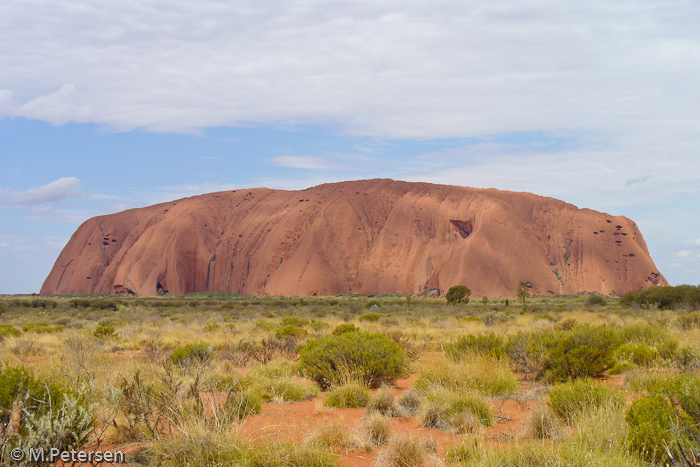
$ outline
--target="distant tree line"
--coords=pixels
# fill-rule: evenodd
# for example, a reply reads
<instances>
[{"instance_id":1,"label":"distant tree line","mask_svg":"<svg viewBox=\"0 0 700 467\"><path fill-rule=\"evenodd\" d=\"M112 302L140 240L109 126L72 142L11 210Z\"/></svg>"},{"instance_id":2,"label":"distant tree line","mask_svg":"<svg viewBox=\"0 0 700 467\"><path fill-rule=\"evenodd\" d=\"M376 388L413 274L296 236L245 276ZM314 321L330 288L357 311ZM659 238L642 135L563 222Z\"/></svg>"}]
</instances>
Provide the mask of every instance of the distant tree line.
<instances>
[{"instance_id":1,"label":"distant tree line","mask_svg":"<svg viewBox=\"0 0 700 467\"><path fill-rule=\"evenodd\" d=\"M620 301L622 305L646 307L657 307L661 309L671 309L679 307L688 307L694 309L700 308L700 287L689 285L681 285L677 286L654 286L647 289L636 292L629 292L623 295Z\"/></svg>"}]
</instances>

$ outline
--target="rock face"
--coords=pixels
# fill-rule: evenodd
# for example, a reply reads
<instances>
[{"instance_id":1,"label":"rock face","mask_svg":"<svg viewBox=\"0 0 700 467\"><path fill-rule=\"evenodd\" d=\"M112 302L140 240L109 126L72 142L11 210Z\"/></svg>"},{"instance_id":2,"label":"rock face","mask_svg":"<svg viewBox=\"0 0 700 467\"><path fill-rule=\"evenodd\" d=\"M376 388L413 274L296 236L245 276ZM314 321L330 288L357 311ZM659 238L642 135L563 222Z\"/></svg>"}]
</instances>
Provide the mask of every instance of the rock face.
<instances>
[{"instance_id":1,"label":"rock face","mask_svg":"<svg viewBox=\"0 0 700 467\"><path fill-rule=\"evenodd\" d=\"M301 191L258 189L219 192L90 219L80 226L63 250L41 289L41 294L92 293L136 293L147 296L168 292L177 295L198 291L275 295L331 295L341 293L377 294L394 293L440 296L452 285L463 284L472 289L472 296L515 296L518 283L526 283L533 294L566 294L586 291L612 294L667 284L650 257L639 229L631 220L573 206L561 201L527 193L381 180L365 180L322 185Z\"/></svg>"}]
</instances>

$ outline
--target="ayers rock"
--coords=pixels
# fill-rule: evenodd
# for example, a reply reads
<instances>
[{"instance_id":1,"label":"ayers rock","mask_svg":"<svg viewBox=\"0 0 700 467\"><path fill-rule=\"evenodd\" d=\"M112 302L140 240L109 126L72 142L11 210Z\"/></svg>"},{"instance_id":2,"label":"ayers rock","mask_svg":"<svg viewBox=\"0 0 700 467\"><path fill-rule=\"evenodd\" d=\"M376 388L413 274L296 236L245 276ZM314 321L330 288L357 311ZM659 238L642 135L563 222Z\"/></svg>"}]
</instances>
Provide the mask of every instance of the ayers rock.
<instances>
[{"instance_id":1,"label":"ayers rock","mask_svg":"<svg viewBox=\"0 0 700 467\"><path fill-rule=\"evenodd\" d=\"M331 295L341 293L443 295L451 285L466 284L476 296L514 296L519 283L526 283L533 294L567 294L587 291L611 295L667 283L654 264L637 225L628 218L578 208L559 200L522 193L379 179L326 184L300 191L249 189L213 193L90 219L80 226L61 253L41 290L41 294L94 293L134 293L147 296L168 292L177 295L199 291L268 295Z\"/></svg>"}]
</instances>

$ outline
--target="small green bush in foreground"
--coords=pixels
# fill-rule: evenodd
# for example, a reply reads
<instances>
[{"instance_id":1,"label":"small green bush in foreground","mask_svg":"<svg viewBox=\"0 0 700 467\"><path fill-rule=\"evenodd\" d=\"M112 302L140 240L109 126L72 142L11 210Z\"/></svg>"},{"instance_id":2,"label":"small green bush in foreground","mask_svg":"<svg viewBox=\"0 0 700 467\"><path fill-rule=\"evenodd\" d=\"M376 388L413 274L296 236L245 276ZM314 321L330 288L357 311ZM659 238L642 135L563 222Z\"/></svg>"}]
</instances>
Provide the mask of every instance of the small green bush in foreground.
<instances>
[{"instance_id":1,"label":"small green bush in foreground","mask_svg":"<svg viewBox=\"0 0 700 467\"><path fill-rule=\"evenodd\" d=\"M384 383L392 383L399 377L405 374L407 370L407 363L403 352L399 345L392 340L383 335L356 331L326 337L312 341L303 348L300 353L300 365L303 371L323 389L350 381L358 381L370 387L377 387Z\"/></svg>"}]
</instances>

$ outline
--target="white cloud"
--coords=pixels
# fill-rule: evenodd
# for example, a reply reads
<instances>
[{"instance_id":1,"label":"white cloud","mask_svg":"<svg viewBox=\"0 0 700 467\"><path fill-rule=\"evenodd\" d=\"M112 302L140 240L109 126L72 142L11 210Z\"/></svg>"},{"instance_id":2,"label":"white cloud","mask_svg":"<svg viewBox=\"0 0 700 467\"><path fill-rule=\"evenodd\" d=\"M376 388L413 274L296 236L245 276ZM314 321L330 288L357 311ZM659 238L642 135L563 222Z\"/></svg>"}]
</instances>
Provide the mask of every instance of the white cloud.
<instances>
[{"instance_id":1,"label":"white cloud","mask_svg":"<svg viewBox=\"0 0 700 467\"><path fill-rule=\"evenodd\" d=\"M545 0L534 5L512 0L478 3L447 0L429 4L422 2L324 0L259 2L247 0L231 3L209 0L163 4L160 0L109 2L105 0L54 3L48 0L5 0L0 7L0 65L3 70L2 86L13 92L23 115L53 121L92 121L120 128L145 128L160 131L188 131L213 126L256 123L329 124L354 133L384 137L419 138L480 135L515 131L589 129L637 137L649 128L671 139L670 129L694 131L699 108L695 82L700 70L700 6L691 3L642 0L612 4L579 0L564 2Z\"/></svg>"},{"instance_id":2,"label":"white cloud","mask_svg":"<svg viewBox=\"0 0 700 467\"><path fill-rule=\"evenodd\" d=\"M690 257L691 254L691 250L681 250L677 252L676 255L679 258L686 258Z\"/></svg>"},{"instance_id":3,"label":"white cloud","mask_svg":"<svg viewBox=\"0 0 700 467\"><path fill-rule=\"evenodd\" d=\"M270 159L271 162L278 166L311 170L323 170L338 169L342 167L325 157L311 156L280 155Z\"/></svg>"},{"instance_id":4,"label":"white cloud","mask_svg":"<svg viewBox=\"0 0 700 467\"><path fill-rule=\"evenodd\" d=\"M73 85L68 84L62 86L59 90L51 94L39 97L28 102L15 110L14 115L19 116L46 121L56 124L64 124L70 121L81 122L92 121L94 114L90 105L79 105L75 102L76 90Z\"/></svg>"},{"instance_id":5,"label":"white cloud","mask_svg":"<svg viewBox=\"0 0 700 467\"><path fill-rule=\"evenodd\" d=\"M80 189L81 183L79 179L74 177L64 177L45 185L24 191L17 191L9 189L0 188L0 205L24 208L36 208L40 209L46 205L53 204L71 198L78 198L87 196Z\"/></svg>"}]
</instances>

